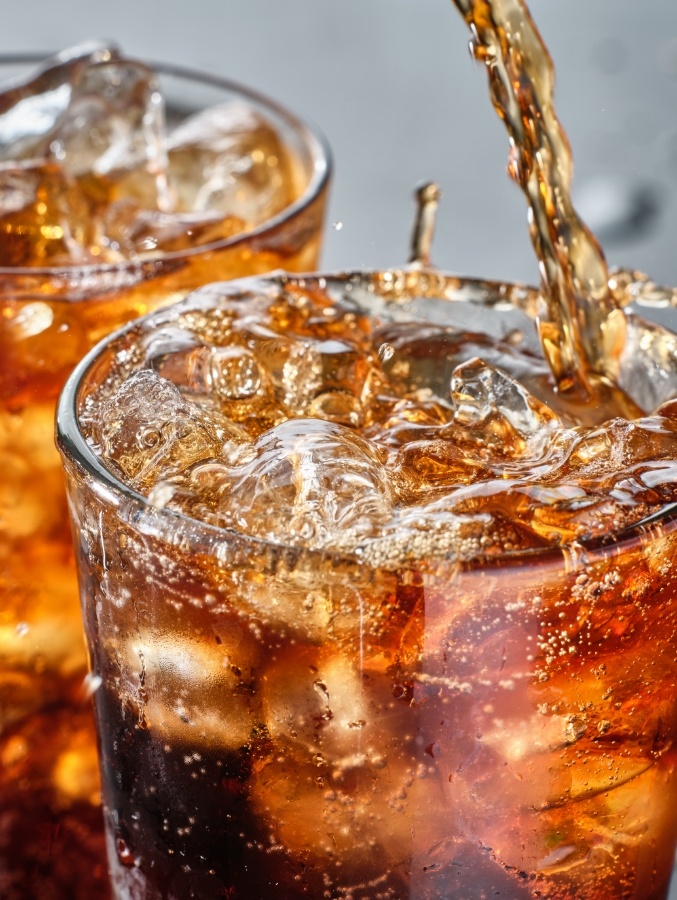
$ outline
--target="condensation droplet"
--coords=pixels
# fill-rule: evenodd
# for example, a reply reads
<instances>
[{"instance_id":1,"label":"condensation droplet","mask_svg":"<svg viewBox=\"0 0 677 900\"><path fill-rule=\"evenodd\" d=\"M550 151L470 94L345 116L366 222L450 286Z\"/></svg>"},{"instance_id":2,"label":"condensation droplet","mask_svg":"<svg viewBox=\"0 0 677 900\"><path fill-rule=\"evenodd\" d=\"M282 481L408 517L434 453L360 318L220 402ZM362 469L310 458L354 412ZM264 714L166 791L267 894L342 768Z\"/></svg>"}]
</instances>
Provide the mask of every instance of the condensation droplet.
<instances>
[{"instance_id":1,"label":"condensation droplet","mask_svg":"<svg viewBox=\"0 0 677 900\"><path fill-rule=\"evenodd\" d=\"M337 221L333 223L332 224L332 228L336 231L341 231L343 227L343 222L341 221Z\"/></svg>"},{"instance_id":2,"label":"condensation droplet","mask_svg":"<svg viewBox=\"0 0 677 900\"><path fill-rule=\"evenodd\" d=\"M17 636L22 637L28 634L29 630L29 625L25 622L21 622L16 625L16 632Z\"/></svg>"},{"instance_id":3,"label":"condensation droplet","mask_svg":"<svg viewBox=\"0 0 677 900\"><path fill-rule=\"evenodd\" d=\"M379 348L378 353L379 358L382 362L386 362L391 359L395 352L394 348L391 344L387 343L383 343Z\"/></svg>"},{"instance_id":4,"label":"condensation droplet","mask_svg":"<svg viewBox=\"0 0 677 900\"><path fill-rule=\"evenodd\" d=\"M101 686L103 682L101 676L92 673L88 673L83 680L82 690L85 698L90 698Z\"/></svg>"},{"instance_id":5,"label":"condensation droplet","mask_svg":"<svg viewBox=\"0 0 677 900\"><path fill-rule=\"evenodd\" d=\"M116 843L116 850L119 861L126 867L131 867L135 865L135 861L133 853L123 838L117 838Z\"/></svg>"}]
</instances>

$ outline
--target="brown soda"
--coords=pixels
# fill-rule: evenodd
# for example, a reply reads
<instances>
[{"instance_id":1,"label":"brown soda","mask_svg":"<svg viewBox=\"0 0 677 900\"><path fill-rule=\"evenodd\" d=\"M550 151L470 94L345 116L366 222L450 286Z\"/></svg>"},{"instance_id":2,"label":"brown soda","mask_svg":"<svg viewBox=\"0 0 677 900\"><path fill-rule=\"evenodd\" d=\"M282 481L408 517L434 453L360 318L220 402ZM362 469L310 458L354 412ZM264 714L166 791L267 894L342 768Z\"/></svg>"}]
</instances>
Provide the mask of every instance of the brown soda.
<instances>
[{"instance_id":1,"label":"brown soda","mask_svg":"<svg viewBox=\"0 0 677 900\"><path fill-rule=\"evenodd\" d=\"M619 354L625 339L624 319L611 294L606 263L599 244L576 213L571 200L572 158L568 140L554 110L554 66L524 0L453 0L472 31L471 47L475 56L487 65L491 98L495 108L506 127L510 141L509 173L524 191L529 208L529 231L538 260L547 304L547 319L538 322L543 350L561 392L577 394L593 406L597 402L625 417L633 418L638 411L615 386Z\"/></svg>"},{"instance_id":2,"label":"brown soda","mask_svg":"<svg viewBox=\"0 0 677 900\"><path fill-rule=\"evenodd\" d=\"M7 900L30 900L48 896L54 900L93 900L109 896L94 730L90 710L93 685L86 681L87 666L62 471L54 445L54 407L66 377L88 349L122 323L179 298L201 283L282 268L305 271L316 266L324 204L324 187L292 217L281 215L276 226L261 229L251 240L240 233L252 227L234 216L183 213L172 218L156 210L147 210L142 230L137 212L132 259L110 251L110 244L96 246L101 229L76 179L57 163L28 160L0 165L0 267L0 560L0 896ZM308 162L297 147L285 147L286 136L274 134L293 171L285 170L286 188L295 199L307 189ZM114 190L131 189L119 171L115 171ZM105 191L105 177L96 179L97 203ZM80 72L81 59L58 64ZM94 47L95 60L104 51ZM21 98L29 89L18 87Z\"/></svg>"},{"instance_id":3,"label":"brown soda","mask_svg":"<svg viewBox=\"0 0 677 900\"><path fill-rule=\"evenodd\" d=\"M283 278L197 291L187 303L130 329L83 373L77 404L84 433L112 476L149 497L111 503L112 482L93 487L76 454L67 463L93 672L102 683L94 695L100 733L108 841L116 896L155 900L175 896L261 899L271 896L384 900L488 897L664 900L671 875L675 837L674 672L676 620L674 522L632 532L635 523L673 501L677 431L669 403L637 420L582 425L559 395L524 327L541 300L532 292L468 283L421 268L339 278ZM477 334L460 326L468 307L490 318L495 334ZM327 396L352 401L353 422L341 422ZM210 359L239 359L214 380Z\"/></svg>"}]
</instances>

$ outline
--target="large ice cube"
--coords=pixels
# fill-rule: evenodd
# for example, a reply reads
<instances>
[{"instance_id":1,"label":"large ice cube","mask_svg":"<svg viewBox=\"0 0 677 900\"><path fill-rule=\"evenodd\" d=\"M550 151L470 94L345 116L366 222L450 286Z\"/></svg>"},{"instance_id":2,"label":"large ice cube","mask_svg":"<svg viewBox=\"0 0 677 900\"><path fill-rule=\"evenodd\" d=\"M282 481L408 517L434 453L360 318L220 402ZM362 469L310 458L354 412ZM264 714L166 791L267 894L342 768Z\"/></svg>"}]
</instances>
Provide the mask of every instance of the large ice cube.
<instances>
[{"instance_id":1,"label":"large ice cube","mask_svg":"<svg viewBox=\"0 0 677 900\"><path fill-rule=\"evenodd\" d=\"M242 638L231 647L221 639L219 643L208 644L207 637L200 641L178 632L162 632L155 629L140 629L138 634L114 652L120 664L120 686L123 702L130 704L137 712L140 720L162 741L203 749L214 747L236 749L247 742L255 723L254 712L250 705L250 692L242 688L242 672L249 673L256 658L255 642Z\"/></svg>"},{"instance_id":2,"label":"large ice cube","mask_svg":"<svg viewBox=\"0 0 677 900\"><path fill-rule=\"evenodd\" d=\"M244 442L247 438L237 427L213 411L208 411L184 399L176 386L149 370L141 370L127 380L109 400L102 404L95 426L95 438L101 447L103 459L114 463L134 486L150 488L162 480L180 474L196 463L219 457L227 444Z\"/></svg>"},{"instance_id":3,"label":"large ice cube","mask_svg":"<svg viewBox=\"0 0 677 900\"><path fill-rule=\"evenodd\" d=\"M81 68L88 63L107 60L117 56L117 49L115 45L97 41L90 41L63 51L48 59L34 72L25 78L2 85L0 96L0 161L14 161L47 156L55 127L67 109L70 100L73 80Z\"/></svg>"},{"instance_id":4,"label":"large ice cube","mask_svg":"<svg viewBox=\"0 0 677 900\"><path fill-rule=\"evenodd\" d=\"M274 427L259 437L254 446L255 458L234 471L231 489L224 497L223 513L235 527L260 537L312 546L337 548L353 545L356 540L369 534L390 518L392 510L392 489L387 472L374 448L365 440L346 427L315 419L292 419Z\"/></svg>"},{"instance_id":5,"label":"large ice cube","mask_svg":"<svg viewBox=\"0 0 677 900\"><path fill-rule=\"evenodd\" d=\"M331 767L320 757L311 763L292 754L277 751L252 771L250 796L252 808L266 834L270 834L279 850L304 863L306 880L311 879L312 896L322 896L324 892L333 897L400 896L399 889L411 871L410 861L415 861L417 868L449 862L448 854L439 852L439 835L449 834L453 827L452 816L444 798L444 792L431 766L401 761L347 780L334 781ZM374 885L380 888L378 895L371 892ZM453 844L446 851L453 853Z\"/></svg>"},{"instance_id":6,"label":"large ice cube","mask_svg":"<svg viewBox=\"0 0 677 900\"><path fill-rule=\"evenodd\" d=\"M281 322L277 326L283 334L263 326L253 326L245 322L241 328L236 322L235 328L241 340L257 359L259 367L267 373L276 401L290 417L304 415L353 426L360 424L363 418L362 399L368 377L373 368L367 355L351 341L337 339L319 340L290 332Z\"/></svg>"},{"instance_id":7,"label":"large ice cube","mask_svg":"<svg viewBox=\"0 0 677 900\"><path fill-rule=\"evenodd\" d=\"M219 346L201 338L193 331L176 327L162 329L147 342L146 364L178 387L182 394L208 402L233 421L243 420L250 432L256 435L282 417L271 396L271 386L262 359L245 346Z\"/></svg>"},{"instance_id":8,"label":"large ice cube","mask_svg":"<svg viewBox=\"0 0 677 900\"><path fill-rule=\"evenodd\" d=\"M366 771L380 770L405 758L415 767L418 757L418 752L413 736L406 733L409 706L394 698L392 677L359 669L359 660L351 660L340 653L312 648L287 654L267 669L262 681L262 690L265 721L270 734L278 741L288 741L306 748L310 755L319 754L333 767L337 777L341 777L340 770L348 771L362 768Z\"/></svg>"},{"instance_id":9,"label":"large ice cube","mask_svg":"<svg viewBox=\"0 0 677 900\"><path fill-rule=\"evenodd\" d=\"M57 165L43 161L0 164L0 253L4 265L19 266L42 265L80 265L95 260L90 251L93 237L91 218L87 204L76 182Z\"/></svg>"},{"instance_id":10,"label":"large ice cube","mask_svg":"<svg viewBox=\"0 0 677 900\"><path fill-rule=\"evenodd\" d=\"M174 129L168 137L169 174L179 210L196 212L217 211L224 216L235 216L252 226L260 224L280 212L293 201L293 172L291 160L274 127L255 109L240 102L230 102L197 114Z\"/></svg>"},{"instance_id":11,"label":"large ice cube","mask_svg":"<svg viewBox=\"0 0 677 900\"><path fill-rule=\"evenodd\" d=\"M151 209L169 209L170 198L167 186L167 163L164 132L164 103L157 78L148 67L137 61L114 59L87 65L78 71L73 84L68 113L59 122L50 144L50 154L79 179L95 203L103 203L131 197Z\"/></svg>"},{"instance_id":12,"label":"large ice cube","mask_svg":"<svg viewBox=\"0 0 677 900\"><path fill-rule=\"evenodd\" d=\"M122 258L131 259L192 249L196 246L224 240L242 232L245 226L243 221L233 216L224 217L219 213L168 213L153 209L143 209L137 202L127 199L112 203L103 216L103 232L101 243L113 253L119 253Z\"/></svg>"},{"instance_id":13,"label":"large ice cube","mask_svg":"<svg viewBox=\"0 0 677 900\"><path fill-rule=\"evenodd\" d=\"M541 444L556 425L561 424L555 414L544 404L529 394L522 385L503 371L475 357L456 367L451 377L451 397L454 407L455 434L463 437L463 441L495 448L508 455L520 455L528 446L533 452L535 444Z\"/></svg>"},{"instance_id":14,"label":"large ice cube","mask_svg":"<svg viewBox=\"0 0 677 900\"><path fill-rule=\"evenodd\" d=\"M449 403L449 386L455 369L473 359L478 357L494 368L500 369L530 388L547 375L547 368L544 362L524 348L503 340L493 339L483 334L464 332L431 324L396 323L387 325L374 333L375 347L387 346L387 352L382 355L382 367L392 386L400 396L414 396L423 392L443 403Z\"/></svg>"}]
</instances>

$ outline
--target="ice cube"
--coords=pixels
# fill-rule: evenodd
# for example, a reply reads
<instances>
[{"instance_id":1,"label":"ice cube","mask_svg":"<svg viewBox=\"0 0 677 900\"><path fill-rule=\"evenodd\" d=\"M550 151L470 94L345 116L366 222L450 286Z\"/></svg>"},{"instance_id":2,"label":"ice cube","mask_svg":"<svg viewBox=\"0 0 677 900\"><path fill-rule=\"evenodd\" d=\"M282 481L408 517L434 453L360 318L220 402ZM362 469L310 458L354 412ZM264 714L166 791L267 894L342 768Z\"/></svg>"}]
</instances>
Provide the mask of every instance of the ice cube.
<instances>
[{"instance_id":1,"label":"ice cube","mask_svg":"<svg viewBox=\"0 0 677 900\"><path fill-rule=\"evenodd\" d=\"M157 78L151 70L140 62L113 59L95 63L79 69L74 80L68 112L59 122L50 145L50 154L71 173L78 178L95 204L131 198L150 209L169 209L170 200L167 184L164 103Z\"/></svg>"},{"instance_id":2,"label":"ice cube","mask_svg":"<svg viewBox=\"0 0 677 900\"><path fill-rule=\"evenodd\" d=\"M344 426L315 419L293 419L276 426L259 437L254 445L255 459L234 471L231 490L224 496L223 514L232 520L233 526L260 537L311 546L336 548L347 545L372 532L390 518L392 510L392 490L388 474L375 449L365 440Z\"/></svg>"},{"instance_id":3,"label":"ice cube","mask_svg":"<svg viewBox=\"0 0 677 900\"><path fill-rule=\"evenodd\" d=\"M264 832L274 839L276 847L304 865L304 878L314 896L351 897L376 895L355 890L356 880L369 879L368 886L378 885L380 897L401 896L398 889L409 872L411 859L422 867L435 860L436 841L430 836L448 834L453 828L453 818L438 778L425 763L416 764L403 760L345 778L335 779L331 768L319 754L311 761L275 746L276 751L252 772L250 797L252 808Z\"/></svg>"},{"instance_id":4,"label":"ice cube","mask_svg":"<svg viewBox=\"0 0 677 900\"><path fill-rule=\"evenodd\" d=\"M167 326L153 332L146 341L145 366L155 371L161 377L173 383L184 394L206 395L209 391L209 375L208 371L210 352L210 347L198 338L194 332L175 326Z\"/></svg>"},{"instance_id":5,"label":"ice cube","mask_svg":"<svg viewBox=\"0 0 677 900\"><path fill-rule=\"evenodd\" d=\"M239 329L241 336L257 359L261 369L267 372L277 400L289 416L308 415L348 425L358 425L363 417L361 398L371 369L366 355L351 342L336 339L316 340L285 331L282 335L263 327Z\"/></svg>"},{"instance_id":6,"label":"ice cube","mask_svg":"<svg viewBox=\"0 0 677 900\"><path fill-rule=\"evenodd\" d=\"M492 366L505 372L532 390L539 381L549 373L543 359L536 357L525 348L478 333L457 331L451 328L428 324L394 323L375 331L373 338L377 351L385 344L389 347L382 361L382 367L397 395L403 397L428 397L449 405L449 386L455 369L472 359L479 357Z\"/></svg>"},{"instance_id":7,"label":"ice cube","mask_svg":"<svg viewBox=\"0 0 677 900\"><path fill-rule=\"evenodd\" d=\"M434 400L395 400L382 398L383 414L369 428L367 432L370 438L381 445L395 448L419 441L436 439L444 434L443 427L453 420L453 411L449 407Z\"/></svg>"},{"instance_id":8,"label":"ice cube","mask_svg":"<svg viewBox=\"0 0 677 900\"><path fill-rule=\"evenodd\" d=\"M62 677L71 677L78 672L83 663L83 654L80 643L79 624L77 616L73 615L53 613L43 608L39 612L40 618L27 622L10 622L0 627L0 660L3 670L11 674L12 670L43 673L49 672L51 678ZM61 590L53 594L65 607L66 601ZM68 587L72 587L69 578Z\"/></svg>"},{"instance_id":9,"label":"ice cube","mask_svg":"<svg viewBox=\"0 0 677 900\"><path fill-rule=\"evenodd\" d=\"M500 756L491 760L492 777L471 781L478 775L475 766L448 783L449 801L455 804L458 823L466 837L490 848L492 857L506 869L533 873L534 879L543 876L547 885L552 876L564 875L567 885L578 885L577 895L582 896L590 890L595 897L608 874L608 859L629 852L632 858L644 844L648 828L648 808L661 819L666 807L653 796L656 788L665 797L665 782L659 767L648 760L629 777L616 780L614 770L615 754L587 755L587 750L569 758L554 754L525 760L518 775L509 768L501 775L505 763ZM569 770L584 790L573 802L556 795L556 785L566 784ZM554 801L543 804L533 796L533 785L540 783L547 789L549 781ZM654 847L652 843L641 884L648 883L655 863ZM616 866L610 876L618 878ZM531 763L539 761L538 769L532 768ZM633 877L636 872L633 859Z\"/></svg>"},{"instance_id":10,"label":"ice cube","mask_svg":"<svg viewBox=\"0 0 677 900\"><path fill-rule=\"evenodd\" d=\"M255 720L250 704L250 692L242 689L243 672L249 673L257 659L256 644L242 633L232 645L220 638L218 643L208 643L207 638L201 641L182 633L142 629L137 635L115 651L115 658L119 660L122 699L136 710L140 720L163 741L202 748L214 747L236 749L246 743L250 736Z\"/></svg>"},{"instance_id":11,"label":"ice cube","mask_svg":"<svg viewBox=\"0 0 677 900\"><path fill-rule=\"evenodd\" d=\"M28 439L27 435L34 424L39 429L40 439L31 439L31 457L35 458L36 448L44 439L44 449L49 452L49 468L53 468L51 433L53 429L53 421L44 427L47 407L34 402L38 390L42 396L56 398L60 386L91 344L85 325L74 304L44 302L40 299L24 303L7 304L4 308L3 325L4 371L0 379L9 383L14 409L22 411L22 422L26 423L21 445ZM0 444L12 440L10 428L0 439ZM33 423L33 409L37 411ZM49 505L42 502L44 510ZM11 394L5 391L5 398Z\"/></svg>"},{"instance_id":12,"label":"ice cube","mask_svg":"<svg viewBox=\"0 0 677 900\"><path fill-rule=\"evenodd\" d=\"M219 213L166 213L161 211L144 209L134 200L121 200L110 205L102 218L103 234L100 239L104 247L126 259L142 258L160 253L172 253L227 239L242 232L245 226L243 221L233 216L224 217Z\"/></svg>"},{"instance_id":13,"label":"ice cube","mask_svg":"<svg viewBox=\"0 0 677 900\"><path fill-rule=\"evenodd\" d=\"M25 78L2 85L0 96L0 161L14 161L48 156L54 128L67 109L70 100L73 80L80 68L88 63L107 60L116 56L118 52L116 45L95 41L90 41L63 51L45 61L36 71Z\"/></svg>"},{"instance_id":14,"label":"ice cube","mask_svg":"<svg viewBox=\"0 0 677 900\"><path fill-rule=\"evenodd\" d=\"M149 370L141 370L129 378L101 407L94 430L95 438L101 447L103 459L115 464L135 487L152 487L162 480L180 474L196 463L218 457L227 443L243 443L247 438L242 431L215 412L206 410L184 399L175 385Z\"/></svg>"},{"instance_id":15,"label":"ice cube","mask_svg":"<svg viewBox=\"0 0 677 900\"><path fill-rule=\"evenodd\" d=\"M330 339L315 343L313 348L318 357L321 368L321 390L343 391L357 395L361 394L368 371L367 360L357 347L344 340Z\"/></svg>"},{"instance_id":16,"label":"ice cube","mask_svg":"<svg viewBox=\"0 0 677 900\"><path fill-rule=\"evenodd\" d=\"M480 460L469 455L451 439L431 439L429 440L413 440L405 444L398 452L395 461L395 470L400 478L408 503L413 499L430 501L434 493L447 492L452 488L490 478L490 471Z\"/></svg>"},{"instance_id":17,"label":"ice cube","mask_svg":"<svg viewBox=\"0 0 677 900\"><path fill-rule=\"evenodd\" d=\"M627 317L627 337L620 360L619 385L641 406L644 411L649 412L662 403L669 401L677 395L677 345L674 333L658 324L645 320L630 313Z\"/></svg>"},{"instance_id":18,"label":"ice cube","mask_svg":"<svg viewBox=\"0 0 677 900\"><path fill-rule=\"evenodd\" d=\"M219 212L224 216L234 216L253 226L260 224L280 212L294 200L292 163L274 127L252 107L240 102L230 102L199 113L179 125L168 135L169 178L177 199L177 209L186 212Z\"/></svg>"},{"instance_id":19,"label":"ice cube","mask_svg":"<svg viewBox=\"0 0 677 900\"><path fill-rule=\"evenodd\" d=\"M314 359L312 370L316 376L314 382L306 383L306 389L311 399L308 411L311 416L354 427L361 425L364 419L363 399L368 392L367 381L374 370L367 355L350 341L332 338L327 340L313 341L309 348L309 356Z\"/></svg>"},{"instance_id":20,"label":"ice cube","mask_svg":"<svg viewBox=\"0 0 677 900\"><path fill-rule=\"evenodd\" d=\"M52 534L58 529L65 511L55 498L61 498L62 481L58 469L52 465L41 471L36 468L35 461L26 451L26 447L17 447L17 452L9 451L0 445L0 466L6 477L0 485L0 533L5 541L10 533L17 540L29 538L37 542ZM45 503L45 495L54 498L53 503ZM4 560L3 569L8 565Z\"/></svg>"},{"instance_id":21,"label":"ice cube","mask_svg":"<svg viewBox=\"0 0 677 900\"><path fill-rule=\"evenodd\" d=\"M265 375L251 350L239 346L221 347L202 342L194 333L177 328L167 328L154 335L148 346L146 354L146 364L178 387L183 394L193 395L214 399L227 414L234 411L230 408L245 401L252 402L265 383Z\"/></svg>"},{"instance_id":22,"label":"ice cube","mask_svg":"<svg viewBox=\"0 0 677 900\"><path fill-rule=\"evenodd\" d=\"M415 767L418 752L412 736L407 739L406 722L409 712L408 704L399 704L393 694L393 681L389 675L361 670L358 655L354 660L339 653L313 648L305 648L281 657L267 669L262 681L263 708L267 728L276 741L288 741L306 748L310 754L320 753L339 778L341 768L345 771L361 768L379 770L406 756ZM393 751L393 737L399 735L399 745Z\"/></svg>"},{"instance_id":23,"label":"ice cube","mask_svg":"<svg viewBox=\"0 0 677 900\"><path fill-rule=\"evenodd\" d=\"M247 348L233 347L216 347L212 349L210 364L210 381L213 394L217 395L222 401L234 401L251 400L258 392L265 378L254 355Z\"/></svg>"},{"instance_id":24,"label":"ice cube","mask_svg":"<svg viewBox=\"0 0 677 900\"><path fill-rule=\"evenodd\" d=\"M43 161L0 164L0 252L4 265L16 266L47 265L80 265L95 260L90 251L93 237L91 219L88 206L77 184L58 165Z\"/></svg>"},{"instance_id":25,"label":"ice cube","mask_svg":"<svg viewBox=\"0 0 677 900\"><path fill-rule=\"evenodd\" d=\"M332 391L327 391L318 395L311 401L308 411L310 416L354 428L362 424L364 419L364 411L358 399L346 392Z\"/></svg>"},{"instance_id":26,"label":"ice cube","mask_svg":"<svg viewBox=\"0 0 677 900\"><path fill-rule=\"evenodd\" d=\"M308 566L292 559L289 566L280 560L275 572L263 578L257 569L234 569L229 578L229 591L237 608L259 627L275 634L276 638L316 645L328 642L338 642L345 653L350 652L361 657L364 668L373 668L372 657L377 653L384 657L398 651L402 629L409 611L405 604L393 604L394 583L385 577L376 585L368 576L361 582L359 568L351 564L349 576L341 566L323 568L319 578L315 560L310 559Z\"/></svg>"},{"instance_id":27,"label":"ice cube","mask_svg":"<svg viewBox=\"0 0 677 900\"><path fill-rule=\"evenodd\" d=\"M557 416L544 404L529 394L525 388L506 373L478 358L474 358L456 367L451 377L451 397L454 407L454 433L465 442L490 446L510 455L521 455L528 446L533 451L559 422Z\"/></svg>"}]
</instances>

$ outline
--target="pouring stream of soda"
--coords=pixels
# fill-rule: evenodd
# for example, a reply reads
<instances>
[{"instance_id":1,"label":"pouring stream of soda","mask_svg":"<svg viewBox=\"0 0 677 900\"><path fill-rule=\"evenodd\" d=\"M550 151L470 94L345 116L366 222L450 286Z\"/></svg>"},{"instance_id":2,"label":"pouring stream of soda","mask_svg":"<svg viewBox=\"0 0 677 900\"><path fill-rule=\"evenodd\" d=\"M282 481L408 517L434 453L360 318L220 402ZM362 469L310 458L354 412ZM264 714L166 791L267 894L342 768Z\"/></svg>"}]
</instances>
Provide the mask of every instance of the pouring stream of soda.
<instances>
[{"instance_id":1,"label":"pouring stream of soda","mask_svg":"<svg viewBox=\"0 0 677 900\"><path fill-rule=\"evenodd\" d=\"M508 173L522 188L528 200L530 236L539 261L542 283L548 306L548 321L539 321L538 328L544 352L560 392L581 408L581 419L588 419L587 411L596 410L595 420L617 416L632 419L644 413L616 384L618 361L625 343L625 318L610 295L607 266L598 242L575 212L571 199L572 157L568 141L554 111L554 69L550 56L523 0L453 0L472 31L471 49L475 57L487 65L492 103L508 131L511 148Z\"/></svg>"}]
</instances>

